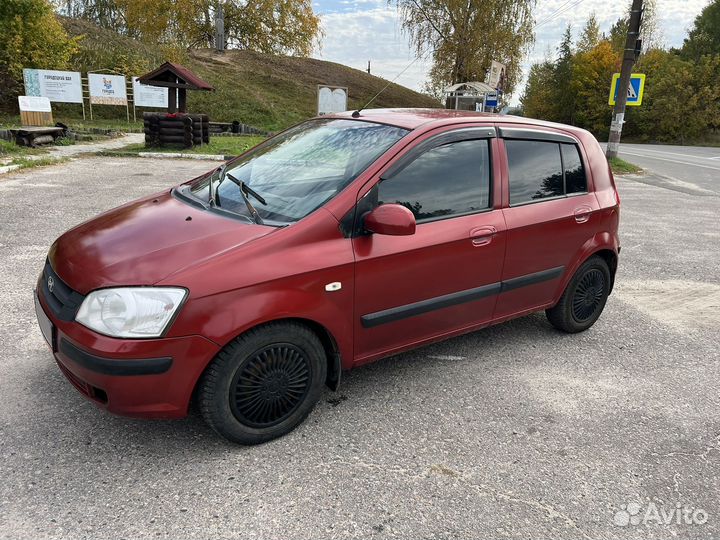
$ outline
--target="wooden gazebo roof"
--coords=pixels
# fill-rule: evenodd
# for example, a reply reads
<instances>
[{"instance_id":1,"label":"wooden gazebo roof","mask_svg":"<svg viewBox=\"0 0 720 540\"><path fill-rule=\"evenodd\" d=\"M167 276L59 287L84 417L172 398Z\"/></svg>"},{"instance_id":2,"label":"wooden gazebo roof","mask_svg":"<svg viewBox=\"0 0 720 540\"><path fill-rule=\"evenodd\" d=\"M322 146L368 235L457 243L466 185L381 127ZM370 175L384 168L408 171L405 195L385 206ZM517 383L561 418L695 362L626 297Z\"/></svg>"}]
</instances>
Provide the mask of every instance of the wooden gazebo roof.
<instances>
[{"instance_id":1,"label":"wooden gazebo roof","mask_svg":"<svg viewBox=\"0 0 720 540\"><path fill-rule=\"evenodd\" d=\"M139 82L145 85L194 90L213 91L214 87L196 75L187 68L179 64L170 62L166 62L154 70L140 77Z\"/></svg>"}]
</instances>

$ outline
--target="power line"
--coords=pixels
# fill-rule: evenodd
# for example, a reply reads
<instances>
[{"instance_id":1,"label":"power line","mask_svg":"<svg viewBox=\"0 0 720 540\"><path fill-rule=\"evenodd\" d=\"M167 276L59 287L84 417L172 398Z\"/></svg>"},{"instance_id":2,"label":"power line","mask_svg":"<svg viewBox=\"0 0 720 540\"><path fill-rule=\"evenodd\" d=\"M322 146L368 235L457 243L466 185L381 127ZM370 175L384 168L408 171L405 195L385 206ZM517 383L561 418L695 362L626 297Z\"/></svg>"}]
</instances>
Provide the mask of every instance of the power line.
<instances>
[{"instance_id":1,"label":"power line","mask_svg":"<svg viewBox=\"0 0 720 540\"><path fill-rule=\"evenodd\" d=\"M535 24L537 25L544 24L544 21L552 19L555 15L556 14L567 5L574 1L575 0L566 0L566 1L553 11L549 14L544 17L539 21Z\"/></svg>"},{"instance_id":2,"label":"power line","mask_svg":"<svg viewBox=\"0 0 720 540\"><path fill-rule=\"evenodd\" d=\"M561 15L583 3L586 0L575 0L574 2L561 10L557 10L550 16L546 18L539 22L535 25L535 29L548 23L554 20Z\"/></svg>"}]
</instances>

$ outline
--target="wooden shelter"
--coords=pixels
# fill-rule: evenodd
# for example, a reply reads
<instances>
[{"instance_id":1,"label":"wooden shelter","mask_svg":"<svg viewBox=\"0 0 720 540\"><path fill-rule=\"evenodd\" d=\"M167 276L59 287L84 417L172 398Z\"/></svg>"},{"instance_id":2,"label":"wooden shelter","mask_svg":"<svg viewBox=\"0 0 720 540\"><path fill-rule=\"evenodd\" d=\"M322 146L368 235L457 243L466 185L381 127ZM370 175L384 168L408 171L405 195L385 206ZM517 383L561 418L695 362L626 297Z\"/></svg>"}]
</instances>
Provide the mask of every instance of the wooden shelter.
<instances>
[{"instance_id":1,"label":"wooden shelter","mask_svg":"<svg viewBox=\"0 0 720 540\"><path fill-rule=\"evenodd\" d=\"M168 112L173 113L178 112L183 113L187 112L186 90L214 91L214 87L199 77L182 65L170 62L166 62L154 70L140 77L139 82L146 85L168 88Z\"/></svg>"},{"instance_id":2,"label":"wooden shelter","mask_svg":"<svg viewBox=\"0 0 720 540\"><path fill-rule=\"evenodd\" d=\"M181 65L165 61L161 66L139 78L139 82L145 85L168 88L168 113L148 112L143 113L146 146L178 146L187 148L209 142L209 119L207 115L201 114L187 114L187 101L186 96L187 90L214 91L211 85Z\"/></svg>"}]
</instances>

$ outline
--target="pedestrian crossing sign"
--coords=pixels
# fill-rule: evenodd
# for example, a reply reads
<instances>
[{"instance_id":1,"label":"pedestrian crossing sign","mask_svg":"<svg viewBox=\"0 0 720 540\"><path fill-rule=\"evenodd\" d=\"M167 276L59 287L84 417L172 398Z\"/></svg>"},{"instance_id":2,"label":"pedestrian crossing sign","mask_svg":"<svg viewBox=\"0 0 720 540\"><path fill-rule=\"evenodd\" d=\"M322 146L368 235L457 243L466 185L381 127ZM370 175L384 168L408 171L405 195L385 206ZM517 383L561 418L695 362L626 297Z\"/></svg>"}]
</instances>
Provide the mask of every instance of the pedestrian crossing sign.
<instances>
[{"instance_id":1,"label":"pedestrian crossing sign","mask_svg":"<svg viewBox=\"0 0 720 540\"><path fill-rule=\"evenodd\" d=\"M628 89L626 106L641 106L643 97L645 81L645 74L634 74L631 74L630 83ZM609 105L615 106L618 91L618 86L620 77L620 73L616 73L613 75L609 98Z\"/></svg>"}]
</instances>

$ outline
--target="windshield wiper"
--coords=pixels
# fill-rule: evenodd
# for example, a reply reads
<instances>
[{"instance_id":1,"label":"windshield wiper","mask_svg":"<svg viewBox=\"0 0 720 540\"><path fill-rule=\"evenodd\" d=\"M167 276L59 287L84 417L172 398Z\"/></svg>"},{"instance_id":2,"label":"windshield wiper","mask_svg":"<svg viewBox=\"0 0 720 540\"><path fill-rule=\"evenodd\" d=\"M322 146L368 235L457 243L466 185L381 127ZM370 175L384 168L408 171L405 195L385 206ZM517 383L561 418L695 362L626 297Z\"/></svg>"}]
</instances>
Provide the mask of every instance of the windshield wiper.
<instances>
[{"instance_id":1,"label":"windshield wiper","mask_svg":"<svg viewBox=\"0 0 720 540\"><path fill-rule=\"evenodd\" d=\"M241 195L250 214L255 222L255 223L263 225L264 223L258 212L249 200L248 194L252 195L257 200L263 205L267 205L265 199L242 181L238 179L228 172L224 173L223 178L228 178L232 181L239 187Z\"/></svg>"}]
</instances>

